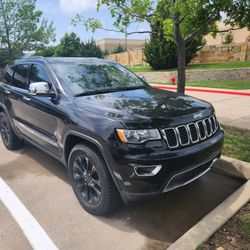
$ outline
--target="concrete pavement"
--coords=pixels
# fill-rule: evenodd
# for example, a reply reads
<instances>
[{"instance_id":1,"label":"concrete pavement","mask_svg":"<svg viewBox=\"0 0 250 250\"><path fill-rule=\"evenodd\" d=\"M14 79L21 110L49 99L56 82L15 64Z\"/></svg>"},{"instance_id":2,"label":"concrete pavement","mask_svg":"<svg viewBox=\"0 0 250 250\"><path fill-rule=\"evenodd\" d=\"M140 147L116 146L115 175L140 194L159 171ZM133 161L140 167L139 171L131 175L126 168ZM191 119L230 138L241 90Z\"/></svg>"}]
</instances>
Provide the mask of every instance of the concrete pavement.
<instances>
[{"instance_id":1,"label":"concrete pavement","mask_svg":"<svg viewBox=\"0 0 250 250\"><path fill-rule=\"evenodd\" d=\"M38 149L29 145L20 151L12 152L6 150L0 140L0 175L41 225L59 249L157 249L165 249L215 207L242 185L242 181L227 177L214 172L210 172L197 181L187 186L165 194L156 199L146 201L129 207L123 206L111 214L105 217L96 217L88 214L80 206L68 182L66 170L62 165ZM30 245L16 223L0 201L0 249L10 250L20 248L16 246L24 246L20 249L29 249ZM12 236L15 231L15 237Z\"/></svg>"}]
</instances>

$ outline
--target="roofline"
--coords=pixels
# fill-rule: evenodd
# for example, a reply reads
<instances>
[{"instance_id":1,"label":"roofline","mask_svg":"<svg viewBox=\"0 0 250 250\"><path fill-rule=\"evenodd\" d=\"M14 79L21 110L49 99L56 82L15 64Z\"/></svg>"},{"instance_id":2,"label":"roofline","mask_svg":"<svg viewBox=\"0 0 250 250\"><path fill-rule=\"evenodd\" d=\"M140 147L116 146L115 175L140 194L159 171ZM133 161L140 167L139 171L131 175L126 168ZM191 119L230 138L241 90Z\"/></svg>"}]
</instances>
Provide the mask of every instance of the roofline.
<instances>
[{"instance_id":1,"label":"roofline","mask_svg":"<svg viewBox=\"0 0 250 250\"><path fill-rule=\"evenodd\" d=\"M65 62L72 61L73 61L77 62L83 60L81 61L86 61L88 60L93 62L96 61L96 62L99 61L110 63L116 63L110 60L94 57L49 57L35 56L31 56L31 57L16 59L16 60L9 63L10 65L27 62L31 62L38 61L46 63L53 63L53 61L61 61L65 60Z\"/></svg>"}]
</instances>

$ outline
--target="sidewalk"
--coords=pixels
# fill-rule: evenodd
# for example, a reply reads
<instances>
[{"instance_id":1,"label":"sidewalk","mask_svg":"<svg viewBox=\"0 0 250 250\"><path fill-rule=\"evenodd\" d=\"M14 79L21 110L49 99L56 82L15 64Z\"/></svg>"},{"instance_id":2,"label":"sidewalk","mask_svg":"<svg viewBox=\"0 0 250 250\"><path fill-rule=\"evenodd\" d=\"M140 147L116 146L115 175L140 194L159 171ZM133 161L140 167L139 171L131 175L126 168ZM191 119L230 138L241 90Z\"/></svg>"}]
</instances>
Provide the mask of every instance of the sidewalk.
<instances>
[{"instance_id":1,"label":"sidewalk","mask_svg":"<svg viewBox=\"0 0 250 250\"><path fill-rule=\"evenodd\" d=\"M186 94L201 99L205 100L213 104L215 108L217 117L222 124L233 126L245 129L250 129L250 90L233 91L235 90L218 89L198 88L187 87ZM165 86L169 88L168 89L172 87L171 91L175 91L172 86ZM164 87L164 85L156 85L159 87Z\"/></svg>"}]
</instances>

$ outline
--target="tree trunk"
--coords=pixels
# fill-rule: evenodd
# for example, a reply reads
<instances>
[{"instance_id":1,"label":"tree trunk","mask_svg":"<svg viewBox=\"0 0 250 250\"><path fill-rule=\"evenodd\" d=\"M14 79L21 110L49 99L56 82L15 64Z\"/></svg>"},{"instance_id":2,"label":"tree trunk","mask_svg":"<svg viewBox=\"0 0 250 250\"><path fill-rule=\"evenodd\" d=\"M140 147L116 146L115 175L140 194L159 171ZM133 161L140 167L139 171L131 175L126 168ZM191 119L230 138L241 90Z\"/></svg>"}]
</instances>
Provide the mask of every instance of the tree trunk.
<instances>
[{"instance_id":1,"label":"tree trunk","mask_svg":"<svg viewBox=\"0 0 250 250\"><path fill-rule=\"evenodd\" d=\"M185 71L186 51L186 46L185 41L182 36L179 25L179 21L178 14L175 18L174 25L174 32L177 49L178 66L177 71L178 83L177 88L177 92L180 93L185 93L185 84L186 80Z\"/></svg>"},{"instance_id":2,"label":"tree trunk","mask_svg":"<svg viewBox=\"0 0 250 250\"><path fill-rule=\"evenodd\" d=\"M186 60L185 41L178 41L177 44L178 62L178 66L177 73L178 79L177 92L180 93L185 93L186 74L185 64Z\"/></svg>"}]
</instances>

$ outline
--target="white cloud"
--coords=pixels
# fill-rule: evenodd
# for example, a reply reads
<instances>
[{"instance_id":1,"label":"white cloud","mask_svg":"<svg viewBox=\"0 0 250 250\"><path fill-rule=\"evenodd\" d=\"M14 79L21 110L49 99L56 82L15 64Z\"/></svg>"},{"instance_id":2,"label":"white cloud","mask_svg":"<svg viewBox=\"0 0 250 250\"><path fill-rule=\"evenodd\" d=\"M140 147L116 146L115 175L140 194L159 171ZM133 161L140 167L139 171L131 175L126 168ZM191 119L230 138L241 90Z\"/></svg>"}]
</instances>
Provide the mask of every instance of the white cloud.
<instances>
[{"instance_id":1,"label":"white cloud","mask_svg":"<svg viewBox=\"0 0 250 250\"><path fill-rule=\"evenodd\" d=\"M64 12L69 13L78 13L82 11L93 9L95 9L97 4L97 0L60 0L60 7Z\"/></svg>"}]
</instances>

